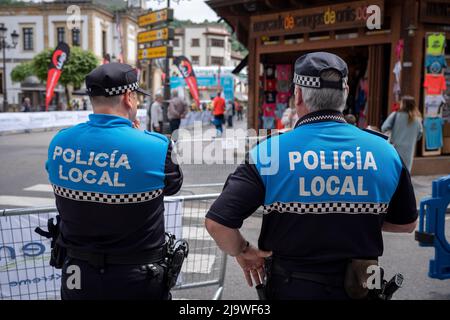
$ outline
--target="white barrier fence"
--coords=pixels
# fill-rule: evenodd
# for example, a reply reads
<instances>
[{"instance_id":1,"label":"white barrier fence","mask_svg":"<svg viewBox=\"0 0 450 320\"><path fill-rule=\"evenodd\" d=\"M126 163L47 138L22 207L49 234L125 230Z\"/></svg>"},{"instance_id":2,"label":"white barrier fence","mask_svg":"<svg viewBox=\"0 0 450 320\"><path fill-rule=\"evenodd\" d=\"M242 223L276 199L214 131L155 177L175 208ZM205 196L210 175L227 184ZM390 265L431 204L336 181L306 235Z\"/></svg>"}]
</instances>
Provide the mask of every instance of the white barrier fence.
<instances>
[{"instance_id":1,"label":"white barrier fence","mask_svg":"<svg viewBox=\"0 0 450 320\"><path fill-rule=\"evenodd\" d=\"M0 211L0 300L39 300L60 299L60 292L61 270L49 266L50 250L50 240L40 236L33 230L38 226L47 229L47 219L56 216L57 211L55 207L4 209ZM189 255L185 261L176 285L173 290L177 290L177 297L185 299L190 298L189 290L183 294L182 289L190 289L217 286L212 297L202 290L201 299L220 299L223 291L226 263L226 254L222 252L204 228L204 218L206 213L218 194L204 194L200 195L164 197L165 213L165 230L175 235L179 239L185 239L189 244Z\"/></svg>"},{"instance_id":2,"label":"white barrier fence","mask_svg":"<svg viewBox=\"0 0 450 320\"><path fill-rule=\"evenodd\" d=\"M17 132L36 129L46 129L71 126L88 121L89 114L93 111L52 111L48 112L18 112L0 113L0 133L11 132ZM143 128L146 128L147 118L147 111L144 109L138 109L138 113L137 116L141 123Z\"/></svg>"}]
</instances>

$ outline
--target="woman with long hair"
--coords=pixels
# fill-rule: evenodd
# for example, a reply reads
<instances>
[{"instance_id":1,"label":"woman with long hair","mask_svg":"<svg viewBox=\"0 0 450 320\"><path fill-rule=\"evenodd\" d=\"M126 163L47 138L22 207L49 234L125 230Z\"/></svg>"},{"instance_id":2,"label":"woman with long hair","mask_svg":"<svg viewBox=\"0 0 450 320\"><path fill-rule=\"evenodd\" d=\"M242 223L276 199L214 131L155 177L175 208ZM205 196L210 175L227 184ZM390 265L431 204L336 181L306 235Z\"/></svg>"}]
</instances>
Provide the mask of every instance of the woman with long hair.
<instances>
[{"instance_id":1,"label":"woman with long hair","mask_svg":"<svg viewBox=\"0 0 450 320\"><path fill-rule=\"evenodd\" d=\"M390 141L396 149L408 170L411 171L416 142L421 138L423 131L421 114L416 105L414 98L411 96L404 96L402 98L399 111L391 113L382 126L382 132L391 131L390 137Z\"/></svg>"}]
</instances>

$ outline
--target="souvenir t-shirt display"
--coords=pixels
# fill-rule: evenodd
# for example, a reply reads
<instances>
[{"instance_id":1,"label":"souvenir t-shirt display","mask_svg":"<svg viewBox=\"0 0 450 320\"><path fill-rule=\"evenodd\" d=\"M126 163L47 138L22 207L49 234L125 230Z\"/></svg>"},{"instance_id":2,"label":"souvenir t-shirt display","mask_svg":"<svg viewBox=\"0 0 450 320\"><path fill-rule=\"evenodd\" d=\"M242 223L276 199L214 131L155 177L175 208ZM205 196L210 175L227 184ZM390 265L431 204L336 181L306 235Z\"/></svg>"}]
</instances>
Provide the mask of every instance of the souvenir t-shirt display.
<instances>
[{"instance_id":1,"label":"souvenir t-shirt display","mask_svg":"<svg viewBox=\"0 0 450 320\"><path fill-rule=\"evenodd\" d=\"M283 81L288 81L292 80L291 77L291 67L289 64L285 64L283 65L277 65L276 69L277 73L277 79Z\"/></svg>"},{"instance_id":2,"label":"souvenir t-shirt display","mask_svg":"<svg viewBox=\"0 0 450 320\"><path fill-rule=\"evenodd\" d=\"M264 70L266 79L274 79L275 77L275 66L273 65L266 65Z\"/></svg>"},{"instance_id":3,"label":"souvenir t-shirt display","mask_svg":"<svg viewBox=\"0 0 450 320\"><path fill-rule=\"evenodd\" d=\"M268 91L272 91L276 90L276 79L268 79L267 78L266 83L265 89Z\"/></svg>"},{"instance_id":4,"label":"souvenir t-shirt display","mask_svg":"<svg viewBox=\"0 0 450 320\"><path fill-rule=\"evenodd\" d=\"M441 148L443 144L443 138L442 131L443 119L439 117L429 117L424 120L425 137L426 143L426 149L431 150L435 150Z\"/></svg>"},{"instance_id":5,"label":"souvenir t-shirt display","mask_svg":"<svg viewBox=\"0 0 450 320\"><path fill-rule=\"evenodd\" d=\"M443 54L444 47L446 39L445 34L441 33L437 33L435 34L430 34L427 38L427 44L426 53L429 55L433 55L438 56Z\"/></svg>"},{"instance_id":6,"label":"souvenir t-shirt display","mask_svg":"<svg viewBox=\"0 0 450 320\"><path fill-rule=\"evenodd\" d=\"M279 80L277 83L277 91L280 92L289 92L290 88L292 82L289 80Z\"/></svg>"},{"instance_id":7,"label":"souvenir t-shirt display","mask_svg":"<svg viewBox=\"0 0 450 320\"><path fill-rule=\"evenodd\" d=\"M445 79L443 74L431 74L429 73L425 75L424 87L427 89L426 93L430 95L437 95L443 93L441 92L447 89Z\"/></svg>"},{"instance_id":8,"label":"souvenir t-shirt display","mask_svg":"<svg viewBox=\"0 0 450 320\"><path fill-rule=\"evenodd\" d=\"M425 64L428 72L431 73L437 74L442 72L442 69L447 67L446 61L444 56L441 55L439 56L426 55L426 62Z\"/></svg>"},{"instance_id":9,"label":"souvenir t-shirt display","mask_svg":"<svg viewBox=\"0 0 450 320\"><path fill-rule=\"evenodd\" d=\"M277 96L277 103L287 103L289 100L289 94L284 92L278 93Z\"/></svg>"},{"instance_id":10,"label":"souvenir t-shirt display","mask_svg":"<svg viewBox=\"0 0 450 320\"><path fill-rule=\"evenodd\" d=\"M441 108L445 103L446 102L443 96L441 95L427 95L425 98L425 108L426 108L425 112L425 116L428 117L436 117L440 114L441 110Z\"/></svg>"},{"instance_id":11,"label":"souvenir t-shirt display","mask_svg":"<svg viewBox=\"0 0 450 320\"><path fill-rule=\"evenodd\" d=\"M265 102L269 104L271 104L276 103L276 91L265 91Z\"/></svg>"}]
</instances>

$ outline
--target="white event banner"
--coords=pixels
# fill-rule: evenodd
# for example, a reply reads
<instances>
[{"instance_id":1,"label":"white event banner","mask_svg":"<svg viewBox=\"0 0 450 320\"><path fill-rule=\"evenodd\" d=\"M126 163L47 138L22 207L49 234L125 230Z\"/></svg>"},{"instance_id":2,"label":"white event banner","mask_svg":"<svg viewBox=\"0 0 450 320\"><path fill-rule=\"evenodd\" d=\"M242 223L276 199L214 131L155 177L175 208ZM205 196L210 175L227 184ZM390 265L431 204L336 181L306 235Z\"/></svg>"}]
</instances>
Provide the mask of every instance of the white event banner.
<instances>
[{"instance_id":1,"label":"white event banner","mask_svg":"<svg viewBox=\"0 0 450 320\"><path fill-rule=\"evenodd\" d=\"M57 215L54 213L0 216L0 300L49 300L60 299L61 270L53 268L49 264L51 250L50 245L50 240L35 233L34 229L38 226L47 231L47 220ZM182 231L183 201L179 199L165 201L165 230L175 235L177 239L181 239ZM178 285L182 282L180 274Z\"/></svg>"},{"instance_id":2,"label":"white event banner","mask_svg":"<svg viewBox=\"0 0 450 320\"><path fill-rule=\"evenodd\" d=\"M49 112L18 112L0 113L0 132L10 132L37 129L46 129L71 126L88 121L88 117L93 111L51 111ZM141 128L146 128L147 120L147 113L145 109L138 109L137 117L141 124Z\"/></svg>"}]
</instances>

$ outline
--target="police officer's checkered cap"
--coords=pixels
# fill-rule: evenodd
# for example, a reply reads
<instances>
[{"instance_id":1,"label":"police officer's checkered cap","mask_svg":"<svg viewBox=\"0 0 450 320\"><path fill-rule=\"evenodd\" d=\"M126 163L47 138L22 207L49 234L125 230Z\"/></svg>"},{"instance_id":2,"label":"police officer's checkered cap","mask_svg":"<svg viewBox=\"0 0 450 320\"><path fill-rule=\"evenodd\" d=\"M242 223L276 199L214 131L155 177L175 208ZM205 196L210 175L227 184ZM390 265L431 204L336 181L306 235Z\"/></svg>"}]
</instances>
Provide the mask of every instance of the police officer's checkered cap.
<instances>
[{"instance_id":1,"label":"police officer's checkered cap","mask_svg":"<svg viewBox=\"0 0 450 320\"><path fill-rule=\"evenodd\" d=\"M124 94L127 90L140 92L146 95L151 95L140 88L136 69L127 64L117 63L107 63L96 68L86 76L86 86L88 95L93 96L105 96L107 97L120 95Z\"/></svg>"},{"instance_id":2,"label":"police officer's checkered cap","mask_svg":"<svg viewBox=\"0 0 450 320\"><path fill-rule=\"evenodd\" d=\"M293 83L302 87L317 88L315 89L326 88L330 88L342 90L346 84L346 79L348 75L348 70L346 62L336 55L325 52L315 52L313 53L305 54L296 60L294 68L294 72ZM322 72L331 70L335 71L340 75L341 79L338 81L333 81L321 79Z\"/></svg>"}]
</instances>

